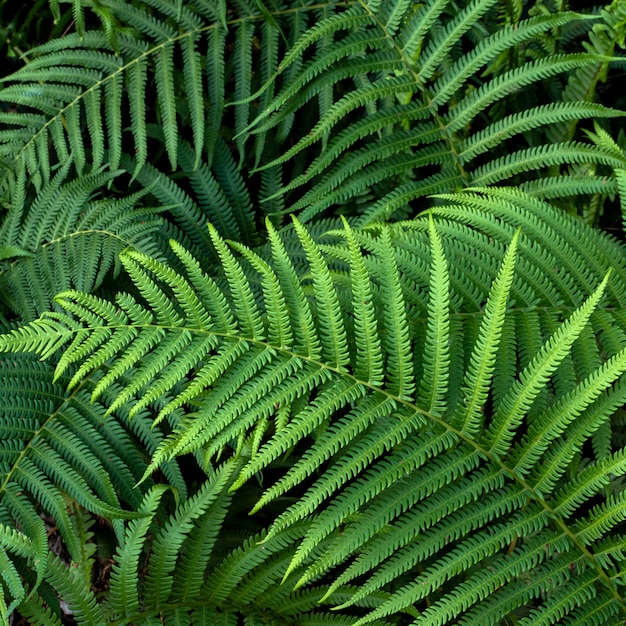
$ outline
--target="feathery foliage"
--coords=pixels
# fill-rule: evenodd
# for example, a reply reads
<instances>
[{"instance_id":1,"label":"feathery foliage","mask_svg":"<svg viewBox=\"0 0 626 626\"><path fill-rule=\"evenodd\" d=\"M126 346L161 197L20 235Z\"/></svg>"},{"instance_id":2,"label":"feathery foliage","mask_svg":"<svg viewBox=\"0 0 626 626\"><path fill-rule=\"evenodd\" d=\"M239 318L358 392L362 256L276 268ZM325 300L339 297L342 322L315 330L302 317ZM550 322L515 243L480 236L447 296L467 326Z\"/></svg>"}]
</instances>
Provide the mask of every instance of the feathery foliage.
<instances>
[{"instance_id":1,"label":"feathery foliage","mask_svg":"<svg viewBox=\"0 0 626 626\"><path fill-rule=\"evenodd\" d=\"M626 257L623 243L589 226L626 199L623 102L603 99L615 70L623 67L625 0L582 14L562 3L485 0L358 0L304 4L287 0L108 0L47 2L5 41L23 62L0 77L0 582L0 623L213 625L430 624L622 624L626 615L624 584L626 337ZM34 46L30 31L52 35Z\"/></svg>"}]
</instances>

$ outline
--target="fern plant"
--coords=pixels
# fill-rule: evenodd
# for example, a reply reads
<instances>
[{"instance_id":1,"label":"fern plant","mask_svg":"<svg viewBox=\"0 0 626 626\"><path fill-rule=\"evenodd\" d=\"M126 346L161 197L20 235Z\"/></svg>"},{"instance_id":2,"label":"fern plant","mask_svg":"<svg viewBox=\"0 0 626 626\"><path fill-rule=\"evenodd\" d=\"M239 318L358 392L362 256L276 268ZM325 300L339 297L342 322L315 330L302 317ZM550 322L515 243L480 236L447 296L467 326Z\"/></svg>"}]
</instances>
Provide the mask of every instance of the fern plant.
<instances>
[{"instance_id":1,"label":"fern plant","mask_svg":"<svg viewBox=\"0 0 626 626\"><path fill-rule=\"evenodd\" d=\"M598 85L623 44L626 4L618 0L592 14L496 0L358 1L318 3L199 0L75 0L50 3L50 19L75 29L27 51L25 66L2 79L0 299L0 619L4 623L61 624L621 624L624 620L624 402L626 398L626 261L623 244L565 214L555 203L596 217L608 200L625 197L622 139L610 136L624 113L599 103ZM576 52L570 40L586 37L585 52Z\"/></svg>"}]
</instances>

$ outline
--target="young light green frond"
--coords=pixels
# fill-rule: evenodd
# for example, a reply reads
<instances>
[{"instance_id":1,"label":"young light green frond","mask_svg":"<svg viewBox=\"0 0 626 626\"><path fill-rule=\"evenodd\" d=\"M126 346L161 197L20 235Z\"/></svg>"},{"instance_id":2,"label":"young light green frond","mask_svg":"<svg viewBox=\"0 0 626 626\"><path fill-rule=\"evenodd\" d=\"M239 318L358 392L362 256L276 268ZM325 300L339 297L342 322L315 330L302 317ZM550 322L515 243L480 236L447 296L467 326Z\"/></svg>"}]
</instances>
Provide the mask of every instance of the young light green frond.
<instances>
[{"instance_id":1,"label":"young light green frond","mask_svg":"<svg viewBox=\"0 0 626 626\"><path fill-rule=\"evenodd\" d=\"M536 531L541 525L543 513L536 510L519 519L509 527L495 526L491 534L480 534L464 542L447 557L429 567L413 582L409 583L390 596L389 600L357 622L358 625L370 623L375 619L382 618L395 613L402 608L406 608L420 599L432 593L442 584L454 576L463 566L464 559L483 558L498 551L513 540L516 531L522 533Z\"/></svg>"},{"instance_id":2,"label":"young light green frond","mask_svg":"<svg viewBox=\"0 0 626 626\"><path fill-rule=\"evenodd\" d=\"M311 475L325 462L344 447L350 444L357 434L364 431L379 418L386 416L393 406L393 402L383 396L374 395L361 403L344 418L324 432L311 449L305 453L299 461L292 466L285 476L276 482L264 493L255 506L255 511L292 488L302 483L305 478Z\"/></svg>"},{"instance_id":3,"label":"young light green frond","mask_svg":"<svg viewBox=\"0 0 626 626\"><path fill-rule=\"evenodd\" d=\"M621 380L601 398L598 400L573 422L569 425L565 436L553 443L543 458L543 462L541 468L536 468L534 473L536 489L542 493L548 493L552 491L571 461L575 458L584 442L596 432L601 425L606 423L610 416L623 404L626 397L626 384Z\"/></svg>"},{"instance_id":4,"label":"young light green frond","mask_svg":"<svg viewBox=\"0 0 626 626\"><path fill-rule=\"evenodd\" d=\"M499 456L504 454L508 448L513 436L513 431L518 425L526 412L549 377L569 352L572 345L588 322L591 315L604 293L609 277L609 272L595 291L580 308L576 310L549 340L542 346L541 350L529 365L521 372L520 377L497 409L487 434L491 453Z\"/></svg>"},{"instance_id":5,"label":"young light green frond","mask_svg":"<svg viewBox=\"0 0 626 626\"><path fill-rule=\"evenodd\" d=\"M202 393L204 389L208 388L226 372L248 348L246 341L238 341L224 347L218 353L208 360L206 364L195 372L194 379L187 385L185 389L161 409L156 419L157 423L165 417L186 403L192 400Z\"/></svg>"},{"instance_id":6,"label":"young light green frond","mask_svg":"<svg viewBox=\"0 0 626 626\"><path fill-rule=\"evenodd\" d=\"M302 373L302 365L299 359L287 359L275 358L274 350L247 345L247 349L233 364L222 376L219 384L215 385L206 399L200 406L200 410L178 425L177 429L152 457L151 471L163 461L180 454L191 453L203 447L207 459L220 454L233 438L242 435L259 420L269 417L283 401L292 402L296 397L321 384L327 377L326 371L311 367ZM203 393L204 389L195 384L196 396ZM216 363L211 363L213 368L221 363L216 358Z\"/></svg>"},{"instance_id":7,"label":"young light green frond","mask_svg":"<svg viewBox=\"0 0 626 626\"><path fill-rule=\"evenodd\" d=\"M293 333L290 325L289 312L278 278L268 263L248 248L236 242L231 242L231 246L249 261L253 268L262 275L263 301L267 318L268 332L268 339L271 344L283 348L290 348L293 343Z\"/></svg>"},{"instance_id":8,"label":"young light green frond","mask_svg":"<svg viewBox=\"0 0 626 626\"><path fill-rule=\"evenodd\" d=\"M310 579L315 575L345 561L357 548L360 552L358 558L347 567L330 587L334 589L368 571L375 572L377 567L387 559L412 544L415 538L422 534L439 519L456 511L481 493L494 488L498 478L491 475L474 482L466 481L467 489L459 499L451 498L451 493L459 491L457 486L453 489L445 484L451 476L472 470L479 463L476 452L465 450L447 456L422 468L414 468L413 481L400 479L377 498L372 498L363 509L366 514L352 520L347 524L340 536L335 538L331 550L308 569L303 579Z\"/></svg>"},{"instance_id":9,"label":"young light green frond","mask_svg":"<svg viewBox=\"0 0 626 626\"><path fill-rule=\"evenodd\" d=\"M40 355L42 359L48 358L62 346L73 338L80 327L73 324L68 327L66 323L66 316L51 313L43 316L29 325L14 330L0 337L0 352L34 352Z\"/></svg>"},{"instance_id":10,"label":"young light green frond","mask_svg":"<svg viewBox=\"0 0 626 626\"><path fill-rule=\"evenodd\" d=\"M383 358L374 305L372 295L372 288L362 254L349 225L345 219L343 221L350 254L352 290L352 309L355 320L355 327L354 336L356 348L355 364L353 370L356 378L365 381L369 384L379 386L383 381Z\"/></svg>"},{"instance_id":11,"label":"young light green frond","mask_svg":"<svg viewBox=\"0 0 626 626\"><path fill-rule=\"evenodd\" d=\"M275 435L243 469L240 475L233 485L233 489L239 487L251 476L310 434L328 420L341 407L354 402L363 395L363 390L353 383L341 379L339 382L329 386L308 406L306 410L293 417L289 424L280 432Z\"/></svg>"},{"instance_id":12,"label":"young light green frond","mask_svg":"<svg viewBox=\"0 0 626 626\"><path fill-rule=\"evenodd\" d=\"M200 424L205 423L200 435L193 438L188 436L182 451L189 452L193 451L201 445L205 445L205 458L207 463L212 457L218 457L234 438L243 441L243 437L256 425L256 429L253 433L251 455L254 451L258 438L258 430L264 426L282 404L290 405L296 401L309 398L314 390L321 388L328 382L328 372L309 366L304 368L298 359L291 359L283 362L278 362L277 366L268 373L257 376L239 391L233 401L227 403L219 415L219 419L210 421L210 411L203 411L198 414ZM330 409L325 397L316 410L311 412L311 419L306 421L302 428L302 437L307 431L307 425L313 427L324 419L319 416ZM340 398L335 400L335 406L340 405L342 401L350 401L351 396L343 393ZM264 464L262 458L255 455L255 459ZM264 459L269 462L270 456ZM286 437L281 440L285 442Z\"/></svg>"},{"instance_id":13,"label":"young light green frond","mask_svg":"<svg viewBox=\"0 0 626 626\"><path fill-rule=\"evenodd\" d=\"M625 493L622 491L615 495L611 495L606 498L603 504L594 506L586 516L577 520L573 526L576 538L586 546L593 546L600 539L610 533L616 532L615 529L623 521L626 510Z\"/></svg>"},{"instance_id":14,"label":"young light green frond","mask_svg":"<svg viewBox=\"0 0 626 626\"><path fill-rule=\"evenodd\" d=\"M349 354L345 324L333 281L328 267L315 243L301 224L294 217L293 221L296 232L306 254L310 267L314 294L317 308L319 335L323 351L322 355L324 359L330 366L340 369L349 364Z\"/></svg>"},{"instance_id":15,"label":"young light green frond","mask_svg":"<svg viewBox=\"0 0 626 626\"><path fill-rule=\"evenodd\" d=\"M419 418L410 423L404 415L402 428L391 428L388 423L385 428L374 432L373 441L367 441L370 445L365 472L345 488L343 484L334 484L332 490L336 492L329 506L317 515L311 528L297 550L288 571L292 571L308 558L322 540L330 536L343 526L346 519L359 513L363 505L370 502L391 485L407 476L424 463L425 459L434 454L438 449L450 447L454 439L447 434L428 437L426 441L421 437L410 438L412 430L424 423ZM301 506L307 504L304 499L291 508L295 511L287 511L291 516L280 516L270 530L270 536L284 521L283 517L297 520L296 511L302 517ZM341 459L355 474L363 468L363 458L360 466L348 455ZM387 458L379 457L397 443L402 443L395 452ZM313 495L325 481L323 477L310 491L307 496ZM329 562L335 563L334 551L330 550L326 555ZM298 582L299 586L308 580L310 574L306 573ZM332 494L326 485L328 492L325 497ZM357 454L362 451L357 449Z\"/></svg>"},{"instance_id":16,"label":"young light green frond","mask_svg":"<svg viewBox=\"0 0 626 626\"><path fill-rule=\"evenodd\" d=\"M429 236L431 244L431 263L428 308L428 320L423 355L423 373L418 394L418 405L424 407L428 413L440 416L446 411L448 389L450 328L449 320L450 304L449 288L450 284L447 263L441 240L431 216L429 216Z\"/></svg>"},{"instance_id":17,"label":"young light green frond","mask_svg":"<svg viewBox=\"0 0 626 626\"><path fill-rule=\"evenodd\" d=\"M219 332L230 334L235 332L236 324L232 311L224 295L215 282L204 273L198 261L184 247L174 240L170 240L170 246L185 268L189 281L202 305L210 313L211 319ZM179 282L176 278L175 283Z\"/></svg>"},{"instance_id":18,"label":"young light green frond","mask_svg":"<svg viewBox=\"0 0 626 626\"><path fill-rule=\"evenodd\" d=\"M555 439L563 434L568 424L577 418L583 410L598 398L602 392L615 382L615 380L626 372L626 352L622 351L607 361L587 378L580 383L573 391L566 395L558 402L532 421L528 430L527 439L511 451L511 458L515 460L515 470L519 475L523 475L536 465L543 453Z\"/></svg>"},{"instance_id":19,"label":"young light green frond","mask_svg":"<svg viewBox=\"0 0 626 626\"><path fill-rule=\"evenodd\" d=\"M275 519L268 533L270 536L311 514L324 501L342 488L346 480L351 480L357 476L375 460L401 441L415 428L424 423L422 417L417 414L408 417L398 411L393 411L393 405L384 407L392 417L392 420L379 418L370 432L352 442L348 451L337 460L333 472L327 473L318 480L299 501ZM342 510L340 506L332 512L331 521L320 525L322 538L340 526L343 519ZM308 457L302 461L303 467L316 458L319 449L312 447L310 461ZM311 546L316 546L320 537L314 536L309 542ZM327 441L320 442L319 452L323 453ZM349 500L351 505L360 500L356 497ZM259 502L263 504L267 498L263 497ZM439 439L435 441L435 446L441 443ZM346 515L354 513L351 509ZM382 411L383 405L377 404ZM282 488L282 483L278 483L278 487ZM365 402L364 411L368 408ZM406 459L403 453L402 460ZM395 472L399 471L396 465Z\"/></svg>"},{"instance_id":20,"label":"young light green frond","mask_svg":"<svg viewBox=\"0 0 626 626\"><path fill-rule=\"evenodd\" d=\"M588 466L569 483L566 488L556 493L554 499L556 503L555 512L567 518L590 497L599 493L611 480L611 476L620 476L624 474L625 454L623 450L597 463L592 463Z\"/></svg>"},{"instance_id":21,"label":"young light green frond","mask_svg":"<svg viewBox=\"0 0 626 626\"><path fill-rule=\"evenodd\" d=\"M209 232L220 259L229 284L231 296L234 302L237 316L245 337L262 340L265 335L265 326L257 306L249 284L241 266L232 254L213 226L209 224Z\"/></svg>"},{"instance_id":22,"label":"young light green frond","mask_svg":"<svg viewBox=\"0 0 626 626\"><path fill-rule=\"evenodd\" d=\"M169 280L170 286L174 279L174 273L164 264L146 255L127 249L121 256L121 261L126 271L138 288L141 294L155 313L156 322L163 327L181 326L184 320L182 313L176 305L177 303L168 297L157 281L161 279Z\"/></svg>"},{"instance_id":23,"label":"young light green frond","mask_svg":"<svg viewBox=\"0 0 626 626\"><path fill-rule=\"evenodd\" d=\"M490 289L484 314L472 352L463 383L463 400L457 409L455 417L461 431L474 436L479 432L483 418L483 411L496 366L496 356L504 328L504 321L507 302L512 283L520 231L518 229L508 248L500 270Z\"/></svg>"},{"instance_id":24,"label":"young light green frond","mask_svg":"<svg viewBox=\"0 0 626 626\"><path fill-rule=\"evenodd\" d=\"M381 234L381 260L383 264L383 273L380 287L382 299L384 327L383 344L387 355L386 370L386 386L390 393L404 399L411 399L415 391L415 385L412 343L408 328L406 307L400 283L400 279L390 235L389 230L384 228Z\"/></svg>"},{"instance_id":25,"label":"young light green frond","mask_svg":"<svg viewBox=\"0 0 626 626\"><path fill-rule=\"evenodd\" d=\"M464 471L475 466L477 459L476 452L467 452L440 459L431 467L423 468L417 476L425 479L423 485L406 483L400 488L410 495L413 506L403 513L402 498L397 498L397 508L387 506L387 499L381 499L374 511L373 521L367 516L350 525L348 532L353 542L361 533L365 532L363 546L357 558L346 568L330 587L333 589L378 567L396 554L412 545L418 537L422 535L440 519L461 509L476 498L482 496L503 483L503 478L493 471L481 472L480 480L463 480L463 489L456 483L445 485L449 473L444 469L447 464L454 465L456 470ZM343 540L345 532L336 543L350 546L348 542ZM426 499L425 495L437 494ZM421 500L419 507L414 505Z\"/></svg>"}]
</instances>

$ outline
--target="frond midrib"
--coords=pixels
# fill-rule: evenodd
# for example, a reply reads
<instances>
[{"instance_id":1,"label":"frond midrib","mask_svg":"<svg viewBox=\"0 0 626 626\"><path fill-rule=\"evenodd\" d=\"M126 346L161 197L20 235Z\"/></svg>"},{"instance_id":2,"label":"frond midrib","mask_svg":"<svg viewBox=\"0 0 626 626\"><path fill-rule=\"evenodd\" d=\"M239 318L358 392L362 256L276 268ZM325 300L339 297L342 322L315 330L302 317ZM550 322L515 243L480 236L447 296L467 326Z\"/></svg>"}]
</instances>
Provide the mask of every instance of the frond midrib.
<instances>
[{"instance_id":1,"label":"frond midrib","mask_svg":"<svg viewBox=\"0 0 626 626\"><path fill-rule=\"evenodd\" d=\"M103 229L99 229L90 229L78 230L67 233L36 245L34 249L45 249L49 247L68 240L85 235L96 234L103 235L117 240L128 248L137 248L136 243L129 240L117 233ZM19 259L18 259L9 263L9 267L19 263ZM0 269L0 274L3 272Z\"/></svg>"}]
</instances>

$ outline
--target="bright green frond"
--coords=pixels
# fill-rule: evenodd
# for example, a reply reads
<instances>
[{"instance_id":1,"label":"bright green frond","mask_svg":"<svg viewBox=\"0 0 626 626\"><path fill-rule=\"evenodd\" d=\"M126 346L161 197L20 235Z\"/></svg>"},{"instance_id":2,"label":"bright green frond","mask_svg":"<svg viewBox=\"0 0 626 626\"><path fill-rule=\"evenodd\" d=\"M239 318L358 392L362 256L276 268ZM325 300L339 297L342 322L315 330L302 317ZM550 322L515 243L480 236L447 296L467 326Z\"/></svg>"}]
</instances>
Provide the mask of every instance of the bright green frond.
<instances>
[{"instance_id":1,"label":"bright green frond","mask_svg":"<svg viewBox=\"0 0 626 626\"><path fill-rule=\"evenodd\" d=\"M450 329L449 324L449 281L447 265L441 241L431 217L429 223L429 236L431 243L431 263L428 308L428 319L423 356L423 375L418 396L418 404L426 409L429 414L442 415L446 410L446 398L448 390Z\"/></svg>"}]
</instances>

